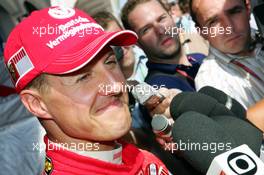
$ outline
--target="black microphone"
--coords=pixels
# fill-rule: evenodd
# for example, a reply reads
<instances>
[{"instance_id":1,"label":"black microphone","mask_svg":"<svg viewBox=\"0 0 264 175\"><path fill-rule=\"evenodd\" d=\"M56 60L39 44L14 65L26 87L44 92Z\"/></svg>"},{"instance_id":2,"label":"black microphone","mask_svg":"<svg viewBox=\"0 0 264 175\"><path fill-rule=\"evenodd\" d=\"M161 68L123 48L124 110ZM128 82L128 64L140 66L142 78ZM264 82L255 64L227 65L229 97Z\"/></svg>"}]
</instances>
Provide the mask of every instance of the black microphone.
<instances>
[{"instance_id":1,"label":"black microphone","mask_svg":"<svg viewBox=\"0 0 264 175\"><path fill-rule=\"evenodd\" d=\"M260 130L252 124L244 120L231 116L212 116L214 117L210 117L218 124L221 125L223 129L229 133L234 139L238 145L246 144L253 150L255 154L259 156L260 154L260 149L262 142L263 134L261 130Z\"/></svg>"},{"instance_id":2,"label":"black microphone","mask_svg":"<svg viewBox=\"0 0 264 175\"><path fill-rule=\"evenodd\" d=\"M191 112L186 112L181 115L177 119L174 123L172 130L172 134L173 140L177 145L184 159L188 161L194 168L204 174L207 170L211 163L214 157L219 154L223 153L233 148L238 146L234 139L230 136L228 132L226 131L218 124L212 119L202 114L196 112L190 111ZM216 151L216 145L221 145L222 143L223 148ZM181 145L185 145L186 149L181 148Z\"/></svg>"},{"instance_id":3,"label":"black microphone","mask_svg":"<svg viewBox=\"0 0 264 175\"><path fill-rule=\"evenodd\" d=\"M198 92L209 96L215 99L220 103L222 104L230 110L232 111L235 116L242 119L246 119L246 110L238 101L221 91L215 88L208 86L204 86L206 87L201 88Z\"/></svg>"},{"instance_id":4,"label":"black microphone","mask_svg":"<svg viewBox=\"0 0 264 175\"><path fill-rule=\"evenodd\" d=\"M182 114L189 111L195 111L210 117L212 116L223 115L233 116L234 114L222 104L218 103L218 101L211 97L201 93L193 92L182 92L174 97L171 102L170 107L170 111L171 115L174 120Z\"/></svg>"},{"instance_id":5,"label":"black microphone","mask_svg":"<svg viewBox=\"0 0 264 175\"><path fill-rule=\"evenodd\" d=\"M182 155L184 159L188 161L193 167L204 174L206 173L211 163L214 159L217 156L233 149L241 145L242 144L246 144L258 154L261 146L260 141L262 137L259 133L259 130L255 130L250 124L240 119L230 116L215 116L211 118L205 115L196 112L190 111L191 112L186 112L179 116L175 122L174 121L172 132L173 140L178 146L184 143L186 149L180 149ZM232 122L228 122L229 119ZM236 125L240 125L241 123L241 127Z\"/></svg>"}]
</instances>

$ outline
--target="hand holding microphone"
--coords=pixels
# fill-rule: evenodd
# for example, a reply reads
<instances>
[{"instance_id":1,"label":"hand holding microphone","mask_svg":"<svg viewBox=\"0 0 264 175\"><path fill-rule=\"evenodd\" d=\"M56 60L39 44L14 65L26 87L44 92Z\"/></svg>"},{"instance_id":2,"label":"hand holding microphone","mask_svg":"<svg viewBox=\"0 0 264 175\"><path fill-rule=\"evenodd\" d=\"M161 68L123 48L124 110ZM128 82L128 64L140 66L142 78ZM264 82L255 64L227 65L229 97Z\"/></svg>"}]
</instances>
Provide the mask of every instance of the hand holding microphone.
<instances>
[{"instance_id":1,"label":"hand holding microphone","mask_svg":"<svg viewBox=\"0 0 264 175\"><path fill-rule=\"evenodd\" d=\"M173 124L173 120L170 115L170 111L169 108L172 98L180 92L179 90L175 89L171 89L161 88L158 90L154 88L146 83L140 83L136 81L127 81L128 86L133 88L132 89L132 94L135 99L141 104L145 106L149 111L150 115L153 116L151 124L153 129L153 131L156 135L156 139L159 144L166 150L166 148L172 148L169 146L170 147L166 146L169 145L172 140L171 133L171 125Z\"/></svg>"},{"instance_id":2,"label":"hand holding microphone","mask_svg":"<svg viewBox=\"0 0 264 175\"><path fill-rule=\"evenodd\" d=\"M174 97L180 93L181 93L181 91L177 89L169 89L165 88L161 88L157 91L165 97L164 100L151 111L150 110L150 115L153 116L156 114L162 114L168 118L171 119L170 106L171 102Z\"/></svg>"},{"instance_id":3,"label":"hand holding microphone","mask_svg":"<svg viewBox=\"0 0 264 175\"><path fill-rule=\"evenodd\" d=\"M151 110L153 109L165 99L165 97L154 88L146 83L139 83L138 81L134 80L130 80L126 82L128 83L127 84L132 93L133 96L136 100L138 102L142 105L144 105L147 109Z\"/></svg>"},{"instance_id":4,"label":"hand holding microphone","mask_svg":"<svg viewBox=\"0 0 264 175\"><path fill-rule=\"evenodd\" d=\"M172 151L172 149L176 150L173 148L173 144L172 139L172 126L174 122L173 119L169 119L162 115L159 115L155 114L152 119L151 124L153 131L156 135L156 139L158 143L162 146L165 151Z\"/></svg>"},{"instance_id":5,"label":"hand holding microphone","mask_svg":"<svg viewBox=\"0 0 264 175\"><path fill-rule=\"evenodd\" d=\"M181 92L180 90L176 89L170 89L164 88L156 89L150 85L146 83L140 83L136 81L127 81L127 86L132 87L132 91L131 91L133 96L139 103L147 108L151 116L154 116L154 114L163 114L167 117L170 118L170 113L169 108L171 101L173 97Z\"/></svg>"}]
</instances>

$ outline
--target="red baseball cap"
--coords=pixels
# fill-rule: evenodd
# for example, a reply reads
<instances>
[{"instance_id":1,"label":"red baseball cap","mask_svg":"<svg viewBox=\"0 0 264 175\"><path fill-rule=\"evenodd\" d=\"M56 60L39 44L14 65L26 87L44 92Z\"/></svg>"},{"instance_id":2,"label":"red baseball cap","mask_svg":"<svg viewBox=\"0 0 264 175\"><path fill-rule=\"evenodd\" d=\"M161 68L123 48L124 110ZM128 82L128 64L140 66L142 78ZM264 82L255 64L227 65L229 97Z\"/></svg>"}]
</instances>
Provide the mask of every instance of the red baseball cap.
<instances>
[{"instance_id":1,"label":"red baseball cap","mask_svg":"<svg viewBox=\"0 0 264 175\"><path fill-rule=\"evenodd\" d=\"M133 31L126 30L115 32L105 32L102 27L95 22L90 16L80 10L57 6L43 9L38 11L34 11L31 15L15 27L9 36L5 46L4 55L6 65L10 73L17 92L19 92L30 82L35 78L42 73L55 74L65 74L76 71L83 67L93 59L103 48L107 44L115 46L125 46L134 44L137 40L137 36Z\"/></svg>"}]
</instances>

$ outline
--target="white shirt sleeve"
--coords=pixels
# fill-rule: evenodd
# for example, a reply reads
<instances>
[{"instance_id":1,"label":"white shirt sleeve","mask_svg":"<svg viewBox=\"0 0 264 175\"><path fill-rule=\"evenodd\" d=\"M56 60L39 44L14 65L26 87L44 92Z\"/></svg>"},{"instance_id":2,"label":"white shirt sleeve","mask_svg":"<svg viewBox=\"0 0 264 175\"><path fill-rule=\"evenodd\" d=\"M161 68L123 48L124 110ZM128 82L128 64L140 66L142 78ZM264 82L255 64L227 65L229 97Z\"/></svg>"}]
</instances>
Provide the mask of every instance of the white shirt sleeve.
<instances>
[{"instance_id":1,"label":"white shirt sleeve","mask_svg":"<svg viewBox=\"0 0 264 175\"><path fill-rule=\"evenodd\" d=\"M195 84L197 91L203 87L208 86L210 86L220 90L235 99L239 102L246 108L250 106L252 102L248 98L248 93L250 93L250 85L244 80L240 77L237 77L233 74L223 69L224 68L220 66L212 59L208 59L210 60L205 60L205 61L201 66L199 70L195 79Z\"/></svg>"}]
</instances>

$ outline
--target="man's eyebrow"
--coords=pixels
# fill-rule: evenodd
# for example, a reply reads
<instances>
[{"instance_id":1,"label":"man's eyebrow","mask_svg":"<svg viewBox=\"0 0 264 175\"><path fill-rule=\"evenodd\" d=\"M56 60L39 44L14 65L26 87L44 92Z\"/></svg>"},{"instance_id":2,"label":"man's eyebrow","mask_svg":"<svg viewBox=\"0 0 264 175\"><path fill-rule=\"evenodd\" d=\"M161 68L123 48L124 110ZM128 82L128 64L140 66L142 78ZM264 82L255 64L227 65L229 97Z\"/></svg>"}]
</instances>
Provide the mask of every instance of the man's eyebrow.
<instances>
[{"instance_id":1,"label":"man's eyebrow","mask_svg":"<svg viewBox=\"0 0 264 175\"><path fill-rule=\"evenodd\" d=\"M232 13L237 12L235 11L243 9L245 8L241 5L235 5L235 6L226 10L223 11L226 13L230 13L228 14ZM207 25L212 21L216 20L217 19L217 15L213 15L215 16L210 17L205 21L205 25Z\"/></svg>"},{"instance_id":2,"label":"man's eyebrow","mask_svg":"<svg viewBox=\"0 0 264 175\"><path fill-rule=\"evenodd\" d=\"M241 10L245 8L241 5L237 5L233 7L224 11L227 13L233 13L237 11L235 10Z\"/></svg>"},{"instance_id":3,"label":"man's eyebrow","mask_svg":"<svg viewBox=\"0 0 264 175\"><path fill-rule=\"evenodd\" d=\"M205 25L207 25L211 22L217 19L218 18L217 15L215 15L210 17L205 21Z\"/></svg>"},{"instance_id":4,"label":"man's eyebrow","mask_svg":"<svg viewBox=\"0 0 264 175\"><path fill-rule=\"evenodd\" d=\"M142 30L146 28L151 26L151 24L147 23L149 24L146 24L140 28L139 27L138 33L142 33Z\"/></svg>"},{"instance_id":5,"label":"man's eyebrow","mask_svg":"<svg viewBox=\"0 0 264 175\"><path fill-rule=\"evenodd\" d=\"M115 55L114 51L112 50L108 52L106 56L106 60L107 59L112 56Z\"/></svg>"},{"instance_id":6,"label":"man's eyebrow","mask_svg":"<svg viewBox=\"0 0 264 175\"><path fill-rule=\"evenodd\" d=\"M153 24L150 23L148 23L143 26L139 28L138 33L141 33L144 28L149 27ZM155 21L159 21L164 15L167 15L167 13L165 12L163 13L156 18Z\"/></svg>"}]
</instances>

